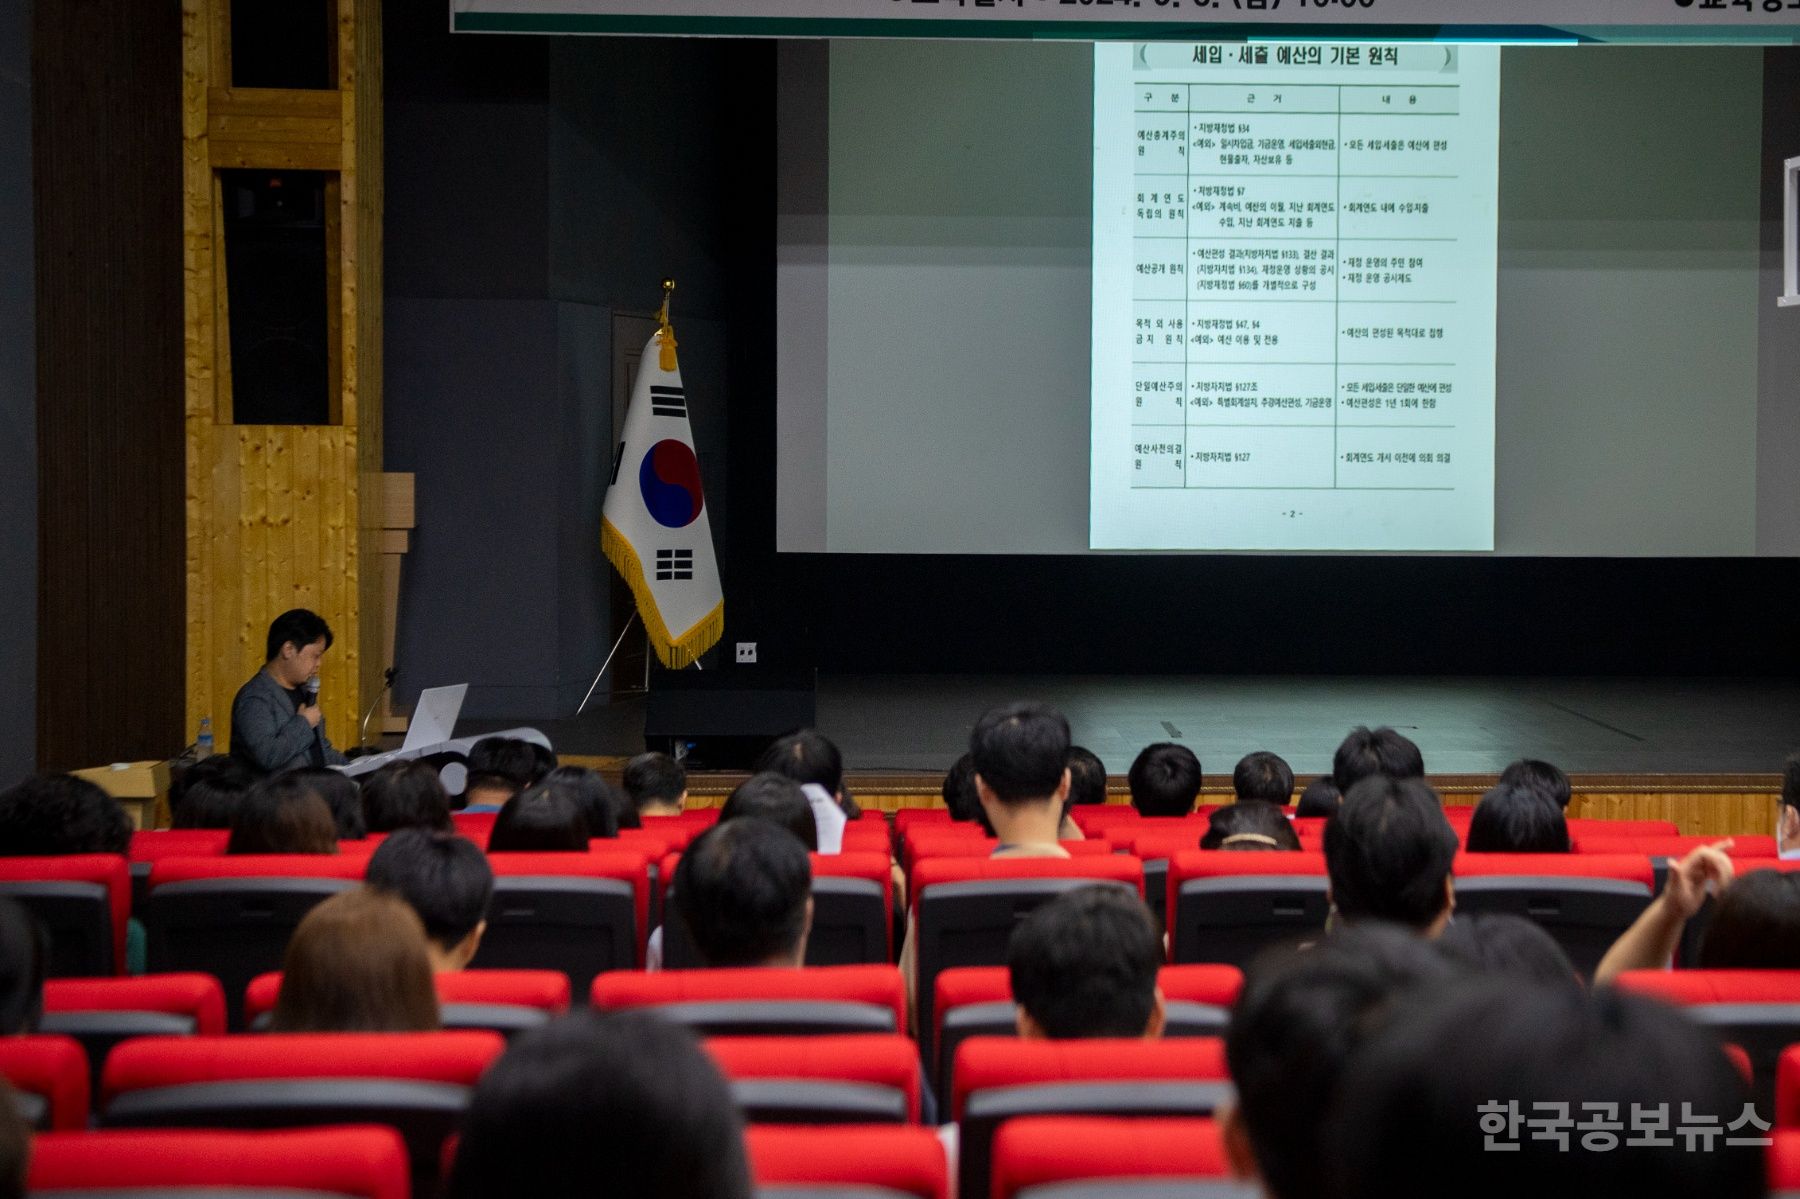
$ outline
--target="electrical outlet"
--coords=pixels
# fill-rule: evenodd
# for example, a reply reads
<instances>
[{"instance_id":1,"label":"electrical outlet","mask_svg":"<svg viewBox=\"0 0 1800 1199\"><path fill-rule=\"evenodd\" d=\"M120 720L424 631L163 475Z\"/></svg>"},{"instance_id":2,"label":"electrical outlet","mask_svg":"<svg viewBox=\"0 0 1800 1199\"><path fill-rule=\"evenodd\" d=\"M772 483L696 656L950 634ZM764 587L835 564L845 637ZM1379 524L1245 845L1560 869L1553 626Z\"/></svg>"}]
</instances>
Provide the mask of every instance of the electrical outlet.
<instances>
[{"instance_id":1,"label":"electrical outlet","mask_svg":"<svg viewBox=\"0 0 1800 1199\"><path fill-rule=\"evenodd\" d=\"M736 643L736 662L740 664L755 664L757 660L757 642L752 642L741 641Z\"/></svg>"}]
</instances>

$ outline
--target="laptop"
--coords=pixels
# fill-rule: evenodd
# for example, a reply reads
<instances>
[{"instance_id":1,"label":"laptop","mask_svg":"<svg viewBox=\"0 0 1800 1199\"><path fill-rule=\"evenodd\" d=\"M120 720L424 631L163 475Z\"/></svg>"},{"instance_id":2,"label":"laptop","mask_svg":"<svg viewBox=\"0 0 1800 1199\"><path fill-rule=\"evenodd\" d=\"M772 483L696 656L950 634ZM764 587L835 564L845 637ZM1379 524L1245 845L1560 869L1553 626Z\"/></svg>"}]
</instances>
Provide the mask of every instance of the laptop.
<instances>
[{"instance_id":1,"label":"laptop","mask_svg":"<svg viewBox=\"0 0 1800 1199\"><path fill-rule=\"evenodd\" d=\"M423 690L411 716L401 752L425 749L452 740L454 728L468 689L467 683Z\"/></svg>"}]
</instances>

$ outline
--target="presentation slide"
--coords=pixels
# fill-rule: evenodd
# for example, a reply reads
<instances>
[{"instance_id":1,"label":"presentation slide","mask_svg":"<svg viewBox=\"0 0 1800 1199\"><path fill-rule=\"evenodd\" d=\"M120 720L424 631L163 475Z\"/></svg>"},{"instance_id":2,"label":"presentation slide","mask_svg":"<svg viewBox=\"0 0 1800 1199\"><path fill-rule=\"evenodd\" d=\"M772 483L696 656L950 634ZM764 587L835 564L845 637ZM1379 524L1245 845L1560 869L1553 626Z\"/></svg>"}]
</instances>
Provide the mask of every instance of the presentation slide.
<instances>
[{"instance_id":1,"label":"presentation slide","mask_svg":"<svg viewBox=\"0 0 1800 1199\"><path fill-rule=\"evenodd\" d=\"M1102 549L1485 550L1493 549L1499 48L1418 44L1107 44L1095 47L1092 402L1090 547Z\"/></svg>"}]
</instances>

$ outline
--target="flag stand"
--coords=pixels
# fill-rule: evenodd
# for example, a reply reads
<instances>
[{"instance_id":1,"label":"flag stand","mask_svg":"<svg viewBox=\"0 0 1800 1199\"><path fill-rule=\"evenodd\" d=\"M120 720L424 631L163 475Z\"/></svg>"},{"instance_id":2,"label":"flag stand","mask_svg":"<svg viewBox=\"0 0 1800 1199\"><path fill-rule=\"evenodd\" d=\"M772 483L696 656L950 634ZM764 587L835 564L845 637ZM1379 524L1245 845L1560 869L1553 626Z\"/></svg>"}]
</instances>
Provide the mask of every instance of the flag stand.
<instances>
[{"instance_id":1,"label":"flag stand","mask_svg":"<svg viewBox=\"0 0 1800 1199\"><path fill-rule=\"evenodd\" d=\"M638 615L634 608L607 656L593 680L587 693L577 710L577 717L582 714L600 682L616 656ZM648 693L648 658L646 658L646 680L642 691Z\"/></svg>"}]
</instances>

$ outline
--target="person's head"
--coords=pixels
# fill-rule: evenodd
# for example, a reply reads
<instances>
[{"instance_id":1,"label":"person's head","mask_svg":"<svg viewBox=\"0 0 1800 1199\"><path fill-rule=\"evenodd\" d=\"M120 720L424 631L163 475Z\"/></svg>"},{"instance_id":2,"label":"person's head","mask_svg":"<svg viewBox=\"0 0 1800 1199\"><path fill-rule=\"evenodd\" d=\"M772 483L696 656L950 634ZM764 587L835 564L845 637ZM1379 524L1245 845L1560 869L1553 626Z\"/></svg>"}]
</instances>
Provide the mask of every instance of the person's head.
<instances>
[{"instance_id":1,"label":"person's head","mask_svg":"<svg viewBox=\"0 0 1800 1199\"><path fill-rule=\"evenodd\" d=\"M1439 931L1454 905L1451 866L1459 844L1444 815L1438 794L1421 779L1400 779L1380 774L1363 779L1347 793L1339 810L1325 825L1324 846L1333 909L1347 920L1381 919L1432 933Z\"/></svg>"},{"instance_id":2,"label":"person's head","mask_svg":"<svg viewBox=\"0 0 1800 1199\"><path fill-rule=\"evenodd\" d=\"M679 814L687 796L687 778L684 766L666 753L648 752L632 758L625 767L622 778L624 789L640 815Z\"/></svg>"},{"instance_id":3,"label":"person's head","mask_svg":"<svg viewBox=\"0 0 1800 1199\"><path fill-rule=\"evenodd\" d=\"M391 762L364 777L361 787L361 801L368 833L389 833L405 828L418 827L447 832L453 827L450 799L435 768L420 760Z\"/></svg>"},{"instance_id":4,"label":"person's head","mask_svg":"<svg viewBox=\"0 0 1800 1199\"><path fill-rule=\"evenodd\" d=\"M811 868L806 849L790 832L764 820L749 818L720 823L695 838L681 856L672 881L674 914L682 921L701 959L711 967L778 965L799 966L803 961L812 912Z\"/></svg>"},{"instance_id":5,"label":"person's head","mask_svg":"<svg viewBox=\"0 0 1800 1199\"><path fill-rule=\"evenodd\" d=\"M1183 816L1193 813L1202 783L1202 768L1198 757L1187 747L1169 741L1147 745L1137 756L1127 773L1132 806L1143 816L1160 817Z\"/></svg>"},{"instance_id":6,"label":"person's head","mask_svg":"<svg viewBox=\"0 0 1800 1199\"><path fill-rule=\"evenodd\" d=\"M1343 1071L1323 1157L1332 1165L1338 1199L1453 1193L1461 1199L1514 1199L1521 1195L1654 1195L1662 1199L1744 1199L1765 1194L1764 1155L1753 1138L1710 1140L1703 1152L1685 1137L1671 1136L1659 1147L1573 1135L1565 1142L1512 1122L1510 1112L1532 1121L1561 1106L1586 1121L1598 1112L1673 1111L1685 1127L1707 1124L1716 1129L1740 1120L1749 1096L1714 1033L1661 1003L1613 989L1525 985L1481 975L1435 993L1412 993L1399 1000Z\"/></svg>"},{"instance_id":7,"label":"person's head","mask_svg":"<svg viewBox=\"0 0 1800 1199\"><path fill-rule=\"evenodd\" d=\"M1068 756L1068 767L1070 774L1069 803L1074 806L1101 805L1107 801L1107 774L1101 759L1086 748L1079 746L1071 746Z\"/></svg>"},{"instance_id":8,"label":"person's head","mask_svg":"<svg viewBox=\"0 0 1800 1199\"><path fill-rule=\"evenodd\" d=\"M818 841L816 820L811 805L799 782L786 775L770 771L764 771L753 775L732 791L720 812L719 823L750 817L763 819L786 829L795 836L808 851L816 851Z\"/></svg>"},{"instance_id":9,"label":"person's head","mask_svg":"<svg viewBox=\"0 0 1800 1199\"><path fill-rule=\"evenodd\" d=\"M1572 790L1567 774L1555 765L1546 761L1534 759L1519 759L1509 764L1502 773L1499 780L1500 784L1507 784L1531 786L1542 792L1555 802L1559 808L1566 811L1571 800Z\"/></svg>"},{"instance_id":10,"label":"person's head","mask_svg":"<svg viewBox=\"0 0 1800 1199\"><path fill-rule=\"evenodd\" d=\"M991 836L993 831L987 823L975 784L975 773L972 754L964 753L947 769L941 790L942 799L953 820L959 822L977 822Z\"/></svg>"},{"instance_id":11,"label":"person's head","mask_svg":"<svg viewBox=\"0 0 1800 1199\"><path fill-rule=\"evenodd\" d=\"M1283 809L1268 801L1257 800L1235 803L1214 811L1210 816L1208 829L1199 842L1200 849L1220 849L1234 851L1299 851L1301 843Z\"/></svg>"},{"instance_id":12,"label":"person's head","mask_svg":"<svg viewBox=\"0 0 1800 1199\"><path fill-rule=\"evenodd\" d=\"M0 897L0 1037L35 1032L43 1009L43 989L49 958L49 939L43 926L29 910L10 898Z\"/></svg>"},{"instance_id":13,"label":"person's head","mask_svg":"<svg viewBox=\"0 0 1800 1199\"><path fill-rule=\"evenodd\" d=\"M1384 727L1373 730L1360 726L1351 731L1339 745L1333 757L1333 780L1340 793L1347 796L1352 786L1363 778L1378 775L1399 779L1421 778L1425 773L1421 754L1416 744L1391 728Z\"/></svg>"},{"instance_id":14,"label":"person's head","mask_svg":"<svg viewBox=\"0 0 1800 1199\"><path fill-rule=\"evenodd\" d=\"M1328 817L1336 813L1341 803L1342 796L1331 776L1320 776L1311 781L1302 791L1295 810L1296 818L1311 818Z\"/></svg>"},{"instance_id":15,"label":"person's head","mask_svg":"<svg viewBox=\"0 0 1800 1199\"><path fill-rule=\"evenodd\" d=\"M972 732L970 746L978 799L996 833L1010 840L1009 828L1023 821L1051 824L1048 840L1054 840L1069 786L1068 753L1070 740L1069 725L1061 713L1044 705L1021 703L994 708L983 715Z\"/></svg>"},{"instance_id":16,"label":"person's head","mask_svg":"<svg viewBox=\"0 0 1800 1199\"><path fill-rule=\"evenodd\" d=\"M1483 795L1472 814L1465 844L1467 852L1530 853L1568 853L1571 847L1568 827L1561 807L1549 795L1529 784L1503 782Z\"/></svg>"},{"instance_id":17,"label":"person's head","mask_svg":"<svg viewBox=\"0 0 1800 1199\"><path fill-rule=\"evenodd\" d=\"M540 783L559 766L558 757L552 749L536 742L526 742L530 747L533 757L533 767L531 777L532 786Z\"/></svg>"},{"instance_id":18,"label":"person's head","mask_svg":"<svg viewBox=\"0 0 1800 1199\"><path fill-rule=\"evenodd\" d=\"M815 729L805 728L777 739L758 758L754 767L755 773L775 772L802 784L809 783L817 784L834 796L842 791L843 769L841 753L835 744Z\"/></svg>"},{"instance_id":19,"label":"person's head","mask_svg":"<svg viewBox=\"0 0 1800 1199\"><path fill-rule=\"evenodd\" d=\"M1320 1199L1327 1191L1319 1153L1332 1097L1345 1064L1372 1016L1409 988L1438 983L1455 975L1454 967L1428 944L1404 930L1377 922L1343 930L1309 947L1272 949L1257 957L1246 971L1245 984L1233 1009L1225 1039L1227 1061L1238 1099L1224 1121L1227 1147L1239 1175L1260 1177L1272 1199Z\"/></svg>"},{"instance_id":20,"label":"person's head","mask_svg":"<svg viewBox=\"0 0 1800 1199\"><path fill-rule=\"evenodd\" d=\"M412 907L397 895L366 886L333 895L310 910L295 930L284 955L282 983L269 1028L278 1032L382 1032L431 1031L440 1027L439 1011L424 926Z\"/></svg>"},{"instance_id":21,"label":"person's head","mask_svg":"<svg viewBox=\"0 0 1800 1199\"><path fill-rule=\"evenodd\" d=\"M1700 945L1697 964L1701 969L1800 969L1800 874L1771 870L1756 870L1736 877L1715 900L1715 910Z\"/></svg>"},{"instance_id":22,"label":"person's head","mask_svg":"<svg viewBox=\"0 0 1800 1199\"><path fill-rule=\"evenodd\" d=\"M1800 846L1800 754L1794 754L1787 759L1784 766L1780 798L1777 810L1777 826L1776 833L1779 849L1784 851Z\"/></svg>"},{"instance_id":23,"label":"person's head","mask_svg":"<svg viewBox=\"0 0 1800 1199\"><path fill-rule=\"evenodd\" d=\"M130 846L131 822L121 805L96 784L69 774L40 774L28 778L0 794L0 856L59 856L89 854L125 854Z\"/></svg>"},{"instance_id":24,"label":"person's head","mask_svg":"<svg viewBox=\"0 0 1800 1199\"><path fill-rule=\"evenodd\" d=\"M509 799L501 809L492 828L487 852L584 852L588 849L589 831L580 807L569 795L557 788L540 785L528 788Z\"/></svg>"},{"instance_id":25,"label":"person's head","mask_svg":"<svg viewBox=\"0 0 1800 1199\"><path fill-rule=\"evenodd\" d=\"M447 1186L447 1199L500 1199L514 1195L542 1199L584 1199L605 1192L677 1199L751 1199L742 1117L717 1067L688 1031L649 1012L580 1013L520 1034L475 1085Z\"/></svg>"},{"instance_id":26,"label":"person's head","mask_svg":"<svg viewBox=\"0 0 1800 1199\"><path fill-rule=\"evenodd\" d=\"M326 802L332 813L339 840L362 840L368 833L361 792L356 782L341 771L324 768L302 768L293 772L295 776L313 788Z\"/></svg>"},{"instance_id":27,"label":"person's head","mask_svg":"<svg viewBox=\"0 0 1800 1199\"><path fill-rule=\"evenodd\" d=\"M0 1199L25 1199L27 1174L30 1150L31 1132L18 1108L14 1092L5 1079L0 1079Z\"/></svg>"},{"instance_id":28,"label":"person's head","mask_svg":"<svg viewBox=\"0 0 1800 1199\"><path fill-rule=\"evenodd\" d=\"M536 744L518 738L488 737L475 742L466 758L466 778L463 795L466 804L501 804L519 792L535 784L547 770Z\"/></svg>"},{"instance_id":29,"label":"person's head","mask_svg":"<svg viewBox=\"0 0 1800 1199\"><path fill-rule=\"evenodd\" d=\"M473 958L486 928L486 916L493 893L493 873L485 855L473 842L459 836L412 827L389 835L370 858L364 880L372 887L394 894L409 904L422 921L434 973L461 970Z\"/></svg>"},{"instance_id":30,"label":"person's head","mask_svg":"<svg viewBox=\"0 0 1800 1199\"><path fill-rule=\"evenodd\" d=\"M594 770L577 766L559 766L546 775L541 785L557 791L571 799L581 811L591 838L613 839L617 837L621 814L630 806L622 792Z\"/></svg>"},{"instance_id":31,"label":"person's head","mask_svg":"<svg viewBox=\"0 0 1800 1199\"><path fill-rule=\"evenodd\" d=\"M1450 960L1470 972L1486 973L1508 979L1577 987L1583 985L1566 951L1542 926L1524 917L1506 913L1463 914L1450 922L1434 943Z\"/></svg>"},{"instance_id":32,"label":"person's head","mask_svg":"<svg viewBox=\"0 0 1800 1199\"><path fill-rule=\"evenodd\" d=\"M306 609L294 609L282 613L271 623L266 640L265 668L283 686L291 689L300 685L318 672L321 659L334 640L332 631L323 618Z\"/></svg>"},{"instance_id":33,"label":"person's head","mask_svg":"<svg viewBox=\"0 0 1800 1199\"><path fill-rule=\"evenodd\" d=\"M173 827L180 829L226 829L230 827L232 814L242 797L256 781L256 777L240 759L228 754L216 754L191 764L171 781L169 800Z\"/></svg>"},{"instance_id":34,"label":"person's head","mask_svg":"<svg viewBox=\"0 0 1800 1199\"><path fill-rule=\"evenodd\" d=\"M328 803L309 782L294 772L288 772L260 780L244 797L238 806L227 845L226 854L336 854L338 847L337 827Z\"/></svg>"},{"instance_id":35,"label":"person's head","mask_svg":"<svg viewBox=\"0 0 1800 1199\"><path fill-rule=\"evenodd\" d=\"M1286 761L1272 752L1258 751L1247 755L1238 762L1233 773L1233 789L1237 801L1261 800L1284 807L1293 799L1294 779L1293 772Z\"/></svg>"},{"instance_id":36,"label":"person's head","mask_svg":"<svg viewBox=\"0 0 1800 1199\"><path fill-rule=\"evenodd\" d=\"M1008 964L1019 1035L1028 1038L1160 1037L1164 1018L1163 997L1156 983L1163 956L1161 937L1150 911L1136 894L1122 887L1097 885L1071 890L1039 906L1014 928L1009 944Z\"/></svg>"}]
</instances>

